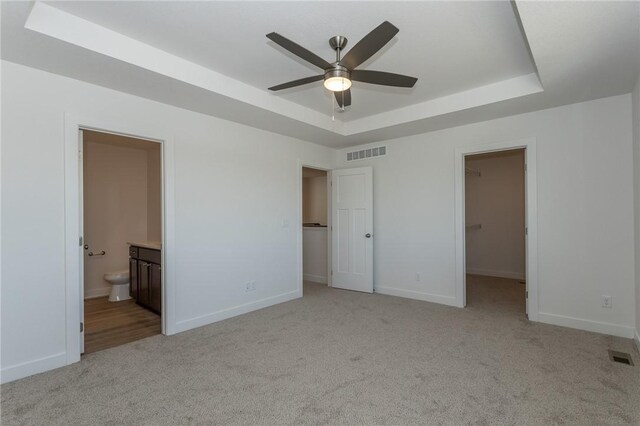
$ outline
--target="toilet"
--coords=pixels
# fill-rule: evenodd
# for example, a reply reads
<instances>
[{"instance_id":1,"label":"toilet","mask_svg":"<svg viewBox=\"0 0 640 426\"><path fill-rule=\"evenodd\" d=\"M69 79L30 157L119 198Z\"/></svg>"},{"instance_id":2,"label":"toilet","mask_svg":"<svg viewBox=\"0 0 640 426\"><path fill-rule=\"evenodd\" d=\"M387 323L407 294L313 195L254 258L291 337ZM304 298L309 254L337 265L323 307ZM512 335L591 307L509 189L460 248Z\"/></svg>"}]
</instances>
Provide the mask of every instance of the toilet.
<instances>
[{"instance_id":1,"label":"toilet","mask_svg":"<svg viewBox=\"0 0 640 426\"><path fill-rule=\"evenodd\" d=\"M130 287L129 280L129 270L122 270L104 274L104 279L112 285L111 291L108 300L111 302L116 302L131 299L129 292Z\"/></svg>"}]
</instances>

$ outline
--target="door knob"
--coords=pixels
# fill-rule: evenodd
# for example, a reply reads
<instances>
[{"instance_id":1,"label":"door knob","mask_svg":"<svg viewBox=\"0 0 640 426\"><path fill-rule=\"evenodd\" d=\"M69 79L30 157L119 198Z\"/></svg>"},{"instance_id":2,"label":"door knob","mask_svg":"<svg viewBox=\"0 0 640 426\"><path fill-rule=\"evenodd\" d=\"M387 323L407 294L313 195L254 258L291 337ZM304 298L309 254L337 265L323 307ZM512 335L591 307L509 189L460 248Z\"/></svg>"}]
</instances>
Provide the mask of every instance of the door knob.
<instances>
[{"instance_id":1,"label":"door knob","mask_svg":"<svg viewBox=\"0 0 640 426\"><path fill-rule=\"evenodd\" d=\"M370 233L366 233L368 234L365 234L366 239L367 238L371 238L372 235Z\"/></svg>"}]
</instances>

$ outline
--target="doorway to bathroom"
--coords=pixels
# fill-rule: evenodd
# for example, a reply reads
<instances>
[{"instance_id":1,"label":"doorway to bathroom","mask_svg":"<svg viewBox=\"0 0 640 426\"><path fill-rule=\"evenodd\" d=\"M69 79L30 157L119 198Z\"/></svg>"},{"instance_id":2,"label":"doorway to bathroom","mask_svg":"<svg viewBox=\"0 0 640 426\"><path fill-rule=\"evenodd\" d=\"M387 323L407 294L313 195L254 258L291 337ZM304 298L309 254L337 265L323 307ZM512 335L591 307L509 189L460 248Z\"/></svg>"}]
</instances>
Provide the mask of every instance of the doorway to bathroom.
<instances>
[{"instance_id":1,"label":"doorway to bathroom","mask_svg":"<svg viewBox=\"0 0 640 426\"><path fill-rule=\"evenodd\" d=\"M162 333L162 150L159 142L92 130L80 130L81 231L84 257L81 262L82 320L81 353L88 354Z\"/></svg>"}]
</instances>

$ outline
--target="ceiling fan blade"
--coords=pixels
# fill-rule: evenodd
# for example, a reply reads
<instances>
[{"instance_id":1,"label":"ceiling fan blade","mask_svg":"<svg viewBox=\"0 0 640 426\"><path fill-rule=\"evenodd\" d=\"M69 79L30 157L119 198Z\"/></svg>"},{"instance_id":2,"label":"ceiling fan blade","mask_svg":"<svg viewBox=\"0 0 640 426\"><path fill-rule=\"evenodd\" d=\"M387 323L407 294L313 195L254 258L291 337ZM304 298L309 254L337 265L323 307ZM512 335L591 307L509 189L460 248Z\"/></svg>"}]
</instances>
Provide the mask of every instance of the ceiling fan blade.
<instances>
[{"instance_id":1,"label":"ceiling fan blade","mask_svg":"<svg viewBox=\"0 0 640 426\"><path fill-rule=\"evenodd\" d=\"M348 89L346 91L340 92L334 92L338 105L342 108L346 107L351 105L351 91L352 90Z\"/></svg>"},{"instance_id":2,"label":"ceiling fan blade","mask_svg":"<svg viewBox=\"0 0 640 426\"><path fill-rule=\"evenodd\" d=\"M269 88L268 90L275 91L281 90L294 87L299 86L313 82L322 80L325 77L322 75L317 75L319 76L314 76L300 79L292 81L275 86Z\"/></svg>"},{"instance_id":3,"label":"ceiling fan blade","mask_svg":"<svg viewBox=\"0 0 640 426\"><path fill-rule=\"evenodd\" d=\"M332 65L325 60L308 50L294 42L274 32L273 32L266 35L266 37L295 55L315 65L323 70L330 67Z\"/></svg>"},{"instance_id":4,"label":"ceiling fan blade","mask_svg":"<svg viewBox=\"0 0 640 426\"><path fill-rule=\"evenodd\" d=\"M364 62L372 56L385 45L398 33L399 29L387 21L385 21L369 33L356 44L340 61L341 64L352 70Z\"/></svg>"},{"instance_id":5,"label":"ceiling fan blade","mask_svg":"<svg viewBox=\"0 0 640 426\"><path fill-rule=\"evenodd\" d=\"M417 78L403 75L379 71L361 70L355 70L351 72L351 80L374 84L399 87L405 87L409 88L414 86L417 81Z\"/></svg>"}]
</instances>

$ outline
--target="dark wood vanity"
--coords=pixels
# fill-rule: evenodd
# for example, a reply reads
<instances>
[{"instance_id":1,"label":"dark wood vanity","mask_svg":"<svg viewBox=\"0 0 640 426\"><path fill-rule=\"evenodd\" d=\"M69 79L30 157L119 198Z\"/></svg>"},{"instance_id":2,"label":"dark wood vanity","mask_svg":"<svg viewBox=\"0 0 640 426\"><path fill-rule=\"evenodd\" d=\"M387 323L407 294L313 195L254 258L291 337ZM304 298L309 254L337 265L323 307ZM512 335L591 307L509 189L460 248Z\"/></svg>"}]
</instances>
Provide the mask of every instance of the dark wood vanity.
<instances>
[{"instance_id":1,"label":"dark wood vanity","mask_svg":"<svg viewBox=\"0 0 640 426\"><path fill-rule=\"evenodd\" d=\"M161 314L162 306L162 281L161 250L148 247L144 247L131 244L129 248L130 295L140 305L158 314Z\"/></svg>"}]
</instances>

